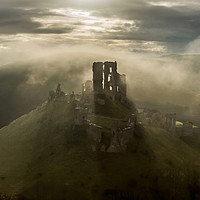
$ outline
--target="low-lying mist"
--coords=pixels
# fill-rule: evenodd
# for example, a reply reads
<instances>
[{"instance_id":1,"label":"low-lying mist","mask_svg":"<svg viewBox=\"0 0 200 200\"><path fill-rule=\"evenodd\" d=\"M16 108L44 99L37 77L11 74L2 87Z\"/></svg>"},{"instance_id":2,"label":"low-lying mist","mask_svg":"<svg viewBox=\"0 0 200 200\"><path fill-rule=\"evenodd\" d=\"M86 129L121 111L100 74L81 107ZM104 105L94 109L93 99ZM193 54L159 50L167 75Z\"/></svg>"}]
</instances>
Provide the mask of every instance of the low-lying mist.
<instances>
[{"instance_id":1,"label":"low-lying mist","mask_svg":"<svg viewBox=\"0 0 200 200\"><path fill-rule=\"evenodd\" d=\"M56 88L57 83L61 83L61 87L63 91L67 92L75 91L76 93L81 92L81 84L88 79L92 79L92 72L91 68L94 61L118 61L118 72L123 73L127 75L128 93L129 98L136 102L136 105L140 107L147 107L160 110L164 112L177 112L178 119L183 120L191 120L198 121L200 96L200 70L198 61L200 56L196 55L177 55L154 57L147 54L143 55L104 49L94 46L78 46L69 48L62 48L48 52L44 49L44 55L41 50L38 56L28 57L19 61L14 60L13 64L3 65L0 69L0 127L4 126L24 113L28 112L48 98L48 91Z\"/></svg>"}]
</instances>

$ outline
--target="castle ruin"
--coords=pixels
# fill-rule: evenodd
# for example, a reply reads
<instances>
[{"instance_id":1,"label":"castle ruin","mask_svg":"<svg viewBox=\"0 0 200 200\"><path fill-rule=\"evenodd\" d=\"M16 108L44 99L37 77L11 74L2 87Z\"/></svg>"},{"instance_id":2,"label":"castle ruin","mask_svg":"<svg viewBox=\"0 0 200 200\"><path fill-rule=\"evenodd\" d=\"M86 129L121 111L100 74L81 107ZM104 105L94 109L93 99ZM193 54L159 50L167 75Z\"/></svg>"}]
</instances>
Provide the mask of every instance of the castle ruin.
<instances>
[{"instance_id":1,"label":"castle ruin","mask_svg":"<svg viewBox=\"0 0 200 200\"><path fill-rule=\"evenodd\" d=\"M106 61L108 62L94 62L93 65L92 69L93 71L93 88L94 94L106 94L106 95L111 97L114 100L118 99L118 100L122 101L126 99L126 75L124 74L119 74L117 71L117 62L110 62Z\"/></svg>"},{"instance_id":2,"label":"castle ruin","mask_svg":"<svg viewBox=\"0 0 200 200\"><path fill-rule=\"evenodd\" d=\"M58 84L56 91L50 91L49 96L49 102L54 101L54 102L65 101L69 104L73 104L74 108L74 112L72 113L74 120L73 131L75 136L85 136L92 142L92 151L115 152L122 152L127 150L129 142L134 139L136 131L137 122L137 118L135 114L129 115L123 117L117 118L113 118L106 115L100 114L95 111L95 107L99 105L103 106L113 101L106 101L108 98L125 103L127 103L126 106L128 106L126 95L126 75L117 73L117 62L94 62L92 67L93 75L93 80L87 80L82 86L82 94L74 94L74 92L67 94L63 93L61 89L61 84ZM101 120L100 124L98 120ZM107 120L109 121L107 124Z\"/></svg>"},{"instance_id":3,"label":"castle ruin","mask_svg":"<svg viewBox=\"0 0 200 200\"><path fill-rule=\"evenodd\" d=\"M144 111L138 113L136 110L130 109L135 113L133 114L124 116L120 118L109 117L106 112L97 112L98 108L106 110L112 104L110 100L116 101L120 101L122 105L131 108L131 105L126 96L127 89L126 80L126 75L117 73L117 62L107 62L94 62L92 67L93 75L93 80L87 80L82 86L82 93L76 94L73 92L66 94L61 90L61 84L58 84L56 90L49 92L49 102L53 101L57 102L64 101L74 106L74 112L71 114L74 115L74 124L73 128L75 136L76 135L82 134L90 139L92 144L92 151L113 152L122 152L127 150L130 142L131 141L146 134L143 127L150 126L161 128L167 130L173 135L177 137L196 135L199 134L200 130L199 126L195 126L190 122L179 122L179 126L177 126L176 113L163 114L155 110L145 109L139 109ZM140 123L137 118L138 114L141 121ZM138 128L139 132L135 130Z\"/></svg>"},{"instance_id":4,"label":"castle ruin","mask_svg":"<svg viewBox=\"0 0 200 200\"><path fill-rule=\"evenodd\" d=\"M144 110L140 115L142 119L142 123L147 126L152 126L159 127L165 129L170 132L174 134L176 131L176 113L172 113L164 114L157 111L148 109L144 109Z\"/></svg>"}]
</instances>

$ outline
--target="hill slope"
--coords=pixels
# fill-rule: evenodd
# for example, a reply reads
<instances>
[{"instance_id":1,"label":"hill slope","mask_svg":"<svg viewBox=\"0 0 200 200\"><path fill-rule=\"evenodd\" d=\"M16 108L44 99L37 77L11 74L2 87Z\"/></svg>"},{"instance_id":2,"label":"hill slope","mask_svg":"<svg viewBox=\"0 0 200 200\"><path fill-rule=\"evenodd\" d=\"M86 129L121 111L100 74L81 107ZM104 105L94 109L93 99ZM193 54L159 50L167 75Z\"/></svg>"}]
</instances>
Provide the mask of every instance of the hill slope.
<instances>
[{"instance_id":1,"label":"hill slope","mask_svg":"<svg viewBox=\"0 0 200 200\"><path fill-rule=\"evenodd\" d=\"M9 195L20 194L27 198L32 200L61 199L146 199L191 199L198 196L199 182L199 170L200 162L198 153L180 140L173 137L167 132L161 129L152 128L148 128L146 136L136 138L131 142L128 152L118 153L114 153L92 152L90 142L86 137L74 136L73 125L73 103L57 102L44 103L44 104L28 114L21 117L13 122L8 126L0 129L0 193L5 193Z\"/></svg>"}]
</instances>

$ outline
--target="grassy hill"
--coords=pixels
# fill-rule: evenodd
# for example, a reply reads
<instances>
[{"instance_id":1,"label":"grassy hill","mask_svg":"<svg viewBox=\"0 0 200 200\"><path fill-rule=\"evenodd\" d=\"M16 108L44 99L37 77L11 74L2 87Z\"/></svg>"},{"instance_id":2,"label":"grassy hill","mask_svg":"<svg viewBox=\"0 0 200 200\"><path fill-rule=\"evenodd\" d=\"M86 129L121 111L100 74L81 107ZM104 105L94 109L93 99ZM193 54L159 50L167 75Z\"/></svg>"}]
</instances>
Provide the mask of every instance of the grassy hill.
<instances>
[{"instance_id":1,"label":"grassy hill","mask_svg":"<svg viewBox=\"0 0 200 200\"><path fill-rule=\"evenodd\" d=\"M197 151L200 152L200 136L198 135L192 135L190 136L181 136L183 137L179 138L191 147Z\"/></svg>"},{"instance_id":2,"label":"grassy hill","mask_svg":"<svg viewBox=\"0 0 200 200\"><path fill-rule=\"evenodd\" d=\"M85 137L74 136L73 121L73 111L74 107L73 103L68 104L67 102L56 101L56 102L45 103L31 112L19 118L6 127L0 129L0 193L12 196L19 193L25 199L35 200L60 199L88 199L180 199L193 199L198 197L200 175L199 166L200 166L199 153L180 140L173 137L167 132L161 129L147 127L145 137L137 137L130 143L128 152L118 153L113 153L93 152L91 148L91 142ZM113 119L113 117L100 112L93 120L103 123ZM125 114L131 111L116 102L110 102L113 109L118 108L118 112L114 115L119 116L123 110Z\"/></svg>"}]
</instances>

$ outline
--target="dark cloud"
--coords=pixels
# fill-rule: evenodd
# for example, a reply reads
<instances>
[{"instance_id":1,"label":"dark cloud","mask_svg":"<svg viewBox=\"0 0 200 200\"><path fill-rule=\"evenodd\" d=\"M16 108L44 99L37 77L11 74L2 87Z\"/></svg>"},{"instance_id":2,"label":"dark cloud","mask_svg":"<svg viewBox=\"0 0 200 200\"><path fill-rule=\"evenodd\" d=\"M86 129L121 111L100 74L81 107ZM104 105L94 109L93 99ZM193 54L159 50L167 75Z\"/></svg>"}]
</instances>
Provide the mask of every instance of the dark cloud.
<instances>
[{"instance_id":1,"label":"dark cloud","mask_svg":"<svg viewBox=\"0 0 200 200\"><path fill-rule=\"evenodd\" d=\"M24 33L28 33L32 32L32 30L41 26L41 24L37 22L33 22L24 10L14 9L1 9L0 12L0 33L3 34L9 34Z\"/></svg>"},{"instance_id":2,"label":"dark cloud","mask_svg":"<svg viewBox=\"0 0 200 200\"><path fill-rule=\"evenodd\" d=\"M41 18L51 16L58 16L60 15L50 11L46 9L42 10L43 9L30 9L26 10L17 8L16 9L6 8L8 9L3 8L5 9L0 9L0 34L8 34L29 33L50 34L52 33L55 34L69 33L74 29L71 27L58 27L50 26L52 27L43 28L43 24L39 22L33 20L34 17Z\"/></svg>"},{"instance_id":3,"label":"dark cloud","mask_svg":"<svg viewBox=\"0 0 200 200\"><path fill-rule=\"evenodd\" d=\"M173 0L164 1L154 0L150 1L144 0L92 0L60 0L56 1L52 0L38 0L34 1L28 0L9 0L11 1L1 0L0 1L2 7L0 11L0 34L13 34L22 33L45 34L60 34L69 33L85 25L78 19L72 22L70 17L66 15L65 16L66 21L61 21L60 24L49 24L46 26L39 20L34 20L34 18L41 19L49 17L58 16L63 17L62 13L53 12L52 9L61 8L65 9L68 8L89 11L91 15L101 18L126 20L133 21L137 27L137 30L129 24L114 25L107 29L98 31L91 29L92 37L93 39L138 41L154 41L163 43L171 53L179 52L183 52L187 44L198 37L200 32L200 21L199 2L195 0L188 2L184 0ZM82 41L81 32L79 34L80 43Z\"/></svg>"},{"instance_id":4,"label":"dark cloud","mask_svg":"<svg viewBox=\"0 0 200 200\"><path fill-rule=\"evenodd\" d=\"M198 36L200 32L200 13L193 10L189 10L185 7L172 7L156 6L152 6L143 3L138 6L130 5L128 7L124 7L111 10L104 10L103 13L100 11L95 15L100 16L114 17L122 19L134 20L138 26L138 31L128 31L123 27L118 27L118 31L114 33L115 34L108 32L102 37L110 39L117 39L121 40L125 39L130 40L160 41L171 42L175 42L186 43L192 40Z\"/></svg>"},{"instance_id":5,"label":"dark cloud","mask_svg":"<svg viewBox=\"0 0 200 200\"><path fill-rule=\"evenodd\" d=\"M34 0L36 1L28 0L1 0L0 2L2 7L14 7L12 6L19 7L25 7L50 8L61 8L65 7L87 9L105 8L105 7L113 5L114 0L110 1L110 3L106 0L95 0L97 1L89 0L56 0L58 1L50 0Z\"/></svg>"},{"instance_id":6,"label":"dark cloud","mask_svg":"<svg viewBox=\"0 0 200 200\"><path fill-rule=\"evenodd\" d=\"M64 28L39 28L34 30L33 33L46 34L59 34L68 33L72 31L74 29L71 27L68 27Z\"/></svg>"}]
</instances>

